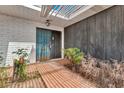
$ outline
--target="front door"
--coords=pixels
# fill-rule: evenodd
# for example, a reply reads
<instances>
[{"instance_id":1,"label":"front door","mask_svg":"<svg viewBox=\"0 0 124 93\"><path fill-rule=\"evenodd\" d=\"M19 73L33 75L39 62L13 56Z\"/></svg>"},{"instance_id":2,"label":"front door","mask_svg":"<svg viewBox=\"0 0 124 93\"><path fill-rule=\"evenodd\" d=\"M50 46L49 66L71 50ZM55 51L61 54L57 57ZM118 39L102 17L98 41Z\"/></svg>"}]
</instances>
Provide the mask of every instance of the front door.
<instances>
[{"instance_id":1,"label":"front door","mask_svg":"<svg viewBox=\"0 0 124 93\"><path fill-rule=\"evenodd\" d=\"M61 32L49 30L47 29L37 28L36 37L36 57L37 61L42 61L40 62L55 58L60 58L61 56Z\"/></svg>"}]
</instances>

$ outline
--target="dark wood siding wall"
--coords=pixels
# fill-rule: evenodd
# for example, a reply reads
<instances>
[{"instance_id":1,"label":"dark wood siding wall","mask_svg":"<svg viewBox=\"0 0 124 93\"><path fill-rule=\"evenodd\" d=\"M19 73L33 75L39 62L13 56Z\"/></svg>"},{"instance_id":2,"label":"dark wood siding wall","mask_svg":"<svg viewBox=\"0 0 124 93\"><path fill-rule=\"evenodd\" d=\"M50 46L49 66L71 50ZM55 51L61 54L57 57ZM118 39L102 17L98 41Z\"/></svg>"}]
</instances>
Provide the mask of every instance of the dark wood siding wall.
<instances>
[{"instance_id":1,"label":"dark wood siding wall","mask_svg":"<svg viewBox=\"0 0 124 93\"><path fill-rule=\"evenodd\" d=\"M77 47L79 48L87 54L88 53L90 53L92 56L103 59L108 59L112 58L117 59L119 60L124 59L124 6L114 6L110 8L99 13L81 21L70 26L65 28L65 48L73 47Z\"/></svg>"}]
</instances>

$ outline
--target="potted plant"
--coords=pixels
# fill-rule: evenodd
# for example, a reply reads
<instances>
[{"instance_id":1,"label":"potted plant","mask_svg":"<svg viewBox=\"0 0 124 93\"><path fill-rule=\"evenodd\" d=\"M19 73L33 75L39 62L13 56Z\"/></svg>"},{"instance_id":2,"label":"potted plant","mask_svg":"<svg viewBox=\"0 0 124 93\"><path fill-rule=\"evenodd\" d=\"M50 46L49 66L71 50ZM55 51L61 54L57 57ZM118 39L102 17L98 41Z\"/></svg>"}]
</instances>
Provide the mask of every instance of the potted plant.
<instances>
[{"instance_id":1,"label":"potted plant","mask_svg":"<svg viewBox=\"0 0 124 93\"><path fill-rule=\"evenodd\" d=\"M28 55L27 50L28 49L20 48L22 49L18 49L17 51L12 52L12 53L17 55L17 57L18 58L14 59L14 71L13 75L14 73L13 78L15 77L19 79L20 80L25 80L27 76L26 73L26 64L28 60L26 59Z\"/></svg>"}]
</instances>

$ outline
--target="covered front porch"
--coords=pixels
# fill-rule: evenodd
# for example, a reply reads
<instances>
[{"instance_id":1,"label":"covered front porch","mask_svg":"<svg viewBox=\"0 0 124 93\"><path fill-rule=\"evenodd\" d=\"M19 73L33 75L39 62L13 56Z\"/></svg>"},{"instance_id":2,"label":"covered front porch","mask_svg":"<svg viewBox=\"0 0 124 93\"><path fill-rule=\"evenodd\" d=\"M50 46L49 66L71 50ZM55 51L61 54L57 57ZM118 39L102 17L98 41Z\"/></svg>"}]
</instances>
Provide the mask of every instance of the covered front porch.
<instances>
[{"instance_id":1,"label":"covered front porch","mask_svg":"<svg viewBox=\"0 0 124 93\"><path fill-rule=\"evenodd\" d=\"M31 87L48 88L68 88L101 87L112 87L117 88L124 87L124 36L123 38L124 33L123 28L124 30L124 6L116 5L118 6L110 5L30 5L32 6L24 5L5 5L0 7L0 81L1 87L10 87L27 88ZM58 60L52 60L56 59Z\"/></svg>"}]
</instances>

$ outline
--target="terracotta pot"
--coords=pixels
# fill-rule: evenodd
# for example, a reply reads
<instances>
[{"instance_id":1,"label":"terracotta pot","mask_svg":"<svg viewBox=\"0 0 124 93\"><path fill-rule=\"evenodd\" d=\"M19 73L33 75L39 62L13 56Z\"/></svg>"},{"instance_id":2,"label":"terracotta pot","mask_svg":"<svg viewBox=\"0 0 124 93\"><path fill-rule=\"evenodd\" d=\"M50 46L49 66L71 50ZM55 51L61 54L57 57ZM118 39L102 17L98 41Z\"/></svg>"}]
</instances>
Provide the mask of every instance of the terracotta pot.
<instances>
[{"instance_id":1,"label":"terracotta pot","mask_svg":"<svg viewBox=\"0 0 124 93\"><path fill-rule=\"evenodd\" d=\"M20 57L19 59L19 63L22 64L24 63L24 57Z\"/></svg>"}]
</instances>

